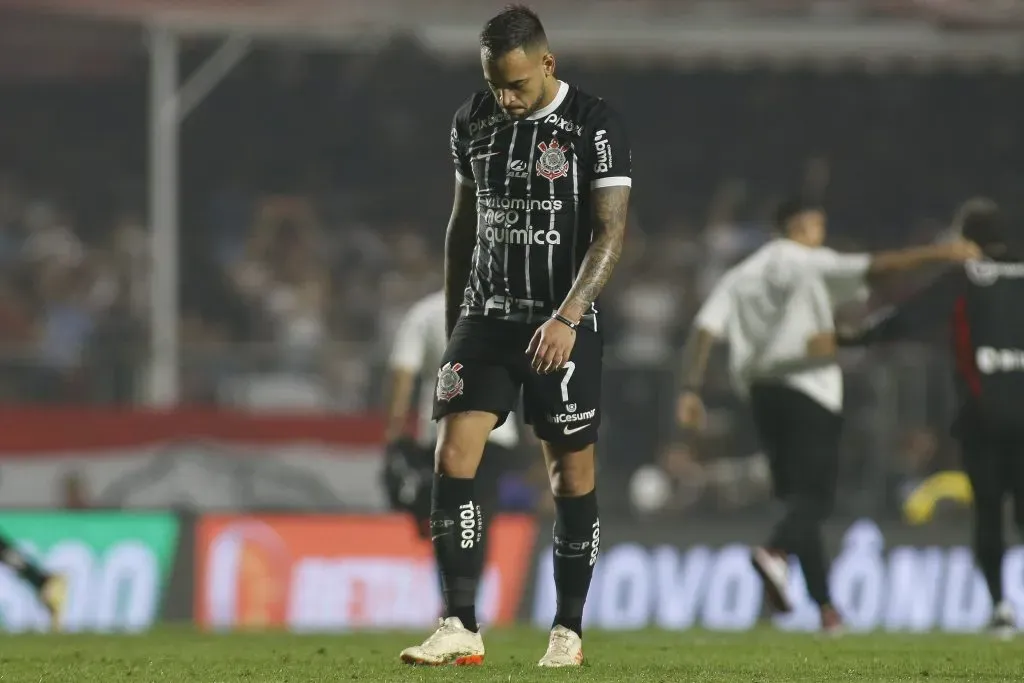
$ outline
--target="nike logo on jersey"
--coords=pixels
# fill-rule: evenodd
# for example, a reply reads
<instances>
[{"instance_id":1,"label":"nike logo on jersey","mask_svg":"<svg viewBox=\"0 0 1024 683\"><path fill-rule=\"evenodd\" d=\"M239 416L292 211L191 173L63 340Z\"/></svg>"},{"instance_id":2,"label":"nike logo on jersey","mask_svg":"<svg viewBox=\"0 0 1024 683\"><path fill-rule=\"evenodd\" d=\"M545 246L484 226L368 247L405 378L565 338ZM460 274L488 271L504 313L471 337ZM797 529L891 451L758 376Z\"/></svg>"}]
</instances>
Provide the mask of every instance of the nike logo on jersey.
<instances>
[{"instance_id":1,"label":"nike logo on jersey","mask_svg":"<svg viewBox=\"0 0 1024 683\"><path fill-rule=\"evenodd\" d=\"M580 426L570 428L567 424L564 428L562 432L566 435L571 435L580 431L581 431L589 426L589 422Z\"/></svg>"},{"instance_id":2,"label":"nike logo on jersey","mask_svg":"<svg viewBox=\"0 0 1024 683\"><path fill-rule=\"evenodd\" d=\"M498 155L500 153L495 151L496 152L490 152L478 154L472 157L473 160L477 160L486 158Z\"/></svg>"}]
</instances>

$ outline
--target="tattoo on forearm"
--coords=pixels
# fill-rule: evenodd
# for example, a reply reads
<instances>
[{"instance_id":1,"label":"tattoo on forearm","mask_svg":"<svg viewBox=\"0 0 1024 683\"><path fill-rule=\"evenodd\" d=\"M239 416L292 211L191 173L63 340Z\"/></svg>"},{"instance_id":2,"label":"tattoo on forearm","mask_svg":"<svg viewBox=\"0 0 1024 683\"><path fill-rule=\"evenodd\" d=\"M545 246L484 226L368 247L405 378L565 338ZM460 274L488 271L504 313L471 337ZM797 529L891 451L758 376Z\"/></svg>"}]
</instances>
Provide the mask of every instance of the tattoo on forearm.
<instances>
[{"instance_id":1,"label":"tattoo on forearm","mask_svg":"<svg viewBox=\"0 0 1024 683\"><path fill-rule=\"evenodd\" d=\"M630 187L611 187L595 190L593 197L593 217L595 238L587 252L575 282L564 303L577 315L584 315L600 294L610 277L620 257L624 238L628 209Z\"/></svg>"},{"instance_id":2,"label":"tattoo on forearm","mask_svg":"<svg viewBox=\"0 0 1024 683\"><path fill-rule=\"evenodd\" d=\"M691 331L683 352L683 360L681 378L682 386L695 389L700 387L703 383L705 371L710 352L715 342L714 336L695 325Z\"/></svg>"}]
</instances>

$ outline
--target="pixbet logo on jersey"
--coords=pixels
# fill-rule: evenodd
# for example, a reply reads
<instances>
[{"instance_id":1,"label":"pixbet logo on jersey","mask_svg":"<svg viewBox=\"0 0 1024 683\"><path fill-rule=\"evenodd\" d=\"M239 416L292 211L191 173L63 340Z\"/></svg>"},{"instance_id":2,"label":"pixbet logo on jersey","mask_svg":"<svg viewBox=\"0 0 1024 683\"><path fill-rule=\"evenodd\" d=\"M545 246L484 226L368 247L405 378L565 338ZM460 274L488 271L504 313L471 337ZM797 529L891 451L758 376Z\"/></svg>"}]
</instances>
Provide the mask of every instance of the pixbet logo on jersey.
<instances>
[{"instance_id":1,"label":"pixbet logo on jersey","mask_svg":"<svg viewBox=\"0 0 1024 683\"><path fill-rule=\"evenodd\" d=\"M469 125L469 133L470 137L475 137L478 133L487 128L495 126L498 123L508 120L507 114L503 112L498 112L483 119L472 121Z\"/></svg>"},{"instance_id":2,"label":"pixbet logo on jersey","mask_svg":"<svg viewBox=\"0 0 1024 683\"><path fill-rule=\"evenodd\" d=\"M556 114L550 114L544 119L544 123L551 124L563 131L569 133L579 136L582 132L582 127L578 124L572 121L567 120Z\"/></svg>"}]
</instances>

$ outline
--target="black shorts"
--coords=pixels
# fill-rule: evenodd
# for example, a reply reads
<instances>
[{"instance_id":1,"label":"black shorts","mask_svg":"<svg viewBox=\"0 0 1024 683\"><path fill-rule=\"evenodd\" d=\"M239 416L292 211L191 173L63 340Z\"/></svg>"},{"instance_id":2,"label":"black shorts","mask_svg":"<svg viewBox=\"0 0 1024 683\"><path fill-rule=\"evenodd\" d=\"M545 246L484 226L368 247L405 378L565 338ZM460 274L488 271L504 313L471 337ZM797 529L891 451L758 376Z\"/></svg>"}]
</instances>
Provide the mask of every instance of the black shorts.
<instances>
[{"instance_id":1,"label":"black shorts","mask_svg":"<svg viewBox=\"0 0 1024 683\"><path fill-rule=\"evenodd\" d=\"M539 439L573 450L579 450L597 441L601 415L600 410L603 342L598 332L579 328L574 347L564 370L546 375L538 374L532 370L526 350L538 325L472 315L458 320L444 355L435 388L433 417L436 421L449 414L471 411L495 412L500 426L515 407L522 392L524 421L532 426Z\"/></svg>"},{"instance_id":2,"label":"black shorts","mask_svg":"<svg viewBox=\"0 0 1024 683\"><path fill-rule=\"evenodd\" d=\"M764 383L752 385L750 394L754 420L761 446L768 458L776 497L785 500L797 497L815 499L830 509L834 503L837 486L841 435L843 420L841 414L836 414L802 392L784 385Z\"/></svg>"}]
</instances>

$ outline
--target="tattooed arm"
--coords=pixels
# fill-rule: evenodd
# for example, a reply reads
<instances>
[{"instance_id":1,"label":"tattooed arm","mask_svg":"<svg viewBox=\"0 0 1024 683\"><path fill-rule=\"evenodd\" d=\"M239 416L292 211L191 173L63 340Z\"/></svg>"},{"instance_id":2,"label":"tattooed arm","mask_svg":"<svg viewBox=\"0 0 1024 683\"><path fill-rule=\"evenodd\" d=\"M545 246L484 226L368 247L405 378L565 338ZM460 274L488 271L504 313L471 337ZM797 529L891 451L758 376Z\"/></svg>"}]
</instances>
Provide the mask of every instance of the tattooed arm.
<instances>
[{"instance_id":1,"label":"tattooed arm","mask_svg":"<svg viewBox=\"0 0 1024 683\"><path fill-rule=\"evenodd\" d=\"M459 318L465 291L472 268L472 257L476 236L477 222L475 186L458 179L456 186L454 203L446 234L444 277L446 336L450 337Z\"/></svg>"},{"instance_id":2,"label":"tattooed arm","mask_svg":"<svg viewBox=\"0 0 1024 683\"><path fill-rule=\"evenodd\" d=\"M594 227L594 239L587 251L574 284L559 310L559 314L573 321L577 321L588 311L603 289L620 257L625 233L630 186L613 186L594 189L592 197L592 223Z\"/></svg>"}]
</instances>

